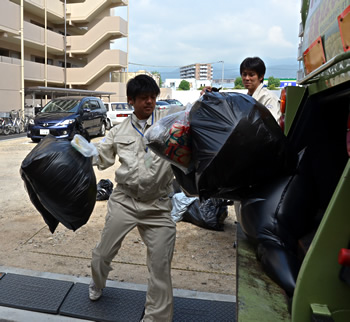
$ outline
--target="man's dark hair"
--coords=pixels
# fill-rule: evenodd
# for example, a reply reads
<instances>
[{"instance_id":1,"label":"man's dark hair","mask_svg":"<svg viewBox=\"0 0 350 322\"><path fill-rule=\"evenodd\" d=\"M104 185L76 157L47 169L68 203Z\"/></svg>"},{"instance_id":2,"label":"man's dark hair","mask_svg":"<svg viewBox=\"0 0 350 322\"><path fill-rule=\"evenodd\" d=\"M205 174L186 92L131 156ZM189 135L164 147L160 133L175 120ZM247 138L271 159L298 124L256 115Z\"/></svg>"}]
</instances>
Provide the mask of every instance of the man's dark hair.
<instances>
[{"instance_id":1,"label":"man's dark hair","mask_svg":"<svg viewBox=\"0 0 350 322\"><path fill-rule=\"evenodd\" d=\"M249 57L245 59L244 59L240 66L240 72L241 76L243 72L245 70L251 70L255 71L258 75L258 77L264 77L266 71L266 67L263 61L263 60L258 57Z\"/></svg>"},{"instance_id":2,"label":"man's dark hair","mask_svg":"<svg viewBox=\"0 0 350 322\"><path fill-rule=\"evenodd\" d=\"M160 94L160 90L159 87L153 78L147 75L141 74L129 80L127 84L127 97L129 97L135 100L137 96L144 94L154 94L158 96Z\"/></svg>"}]
</instances>

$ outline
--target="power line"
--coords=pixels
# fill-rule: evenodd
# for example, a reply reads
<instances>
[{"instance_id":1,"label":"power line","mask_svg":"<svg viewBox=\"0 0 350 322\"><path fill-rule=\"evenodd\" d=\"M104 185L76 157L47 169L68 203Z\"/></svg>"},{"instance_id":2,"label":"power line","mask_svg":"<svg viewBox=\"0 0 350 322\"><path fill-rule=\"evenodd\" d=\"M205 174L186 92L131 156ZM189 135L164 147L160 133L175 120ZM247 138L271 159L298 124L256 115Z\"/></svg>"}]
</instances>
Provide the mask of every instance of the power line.
<instances>
[{"instance_id":1,"label":"power line","mask_svg":"<svg viewBox=\"0 0 350 322\"><path fill-rule=\"evenodd\" d=\"M179 66L173 66L169 65L165 66L159 65L152 65L144 64L129 62L130 65L144 66L147 67L153 67L170 68L178 68L186 66L194 65L195 64L191 64ZM201 64L211 64L222 63L222 61L215 61L217 62L203 63L198 63Z\"/></svg>"},{"instance_id":2,"label":"power line","mask_svg":"<svg viewBox=\"0 0 350 322\"><path fill-rule=\"evenodd\" d=\"M151 65L145 64L135 63L129 62L130 65L144 66L147 67L155 67L170 68L178 68L182 66L172 66L168 65L168 66L155 65Z\"/></svg>"}]
</instances>

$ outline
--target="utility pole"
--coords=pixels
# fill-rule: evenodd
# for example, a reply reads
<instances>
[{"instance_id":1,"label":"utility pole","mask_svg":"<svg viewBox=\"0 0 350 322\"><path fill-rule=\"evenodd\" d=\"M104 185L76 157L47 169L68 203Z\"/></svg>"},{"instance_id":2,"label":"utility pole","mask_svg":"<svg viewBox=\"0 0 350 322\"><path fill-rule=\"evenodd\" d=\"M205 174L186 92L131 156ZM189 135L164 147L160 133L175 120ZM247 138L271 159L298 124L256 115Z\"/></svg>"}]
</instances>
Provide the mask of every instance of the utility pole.
<instances>
[{"instance_id":1,"label":"utility pole","mask_svg":"<svg viewBox=\"0 0 350 322\"><path fill-rule=\"evenodd\" d=\"M21 42L20 40L21 46L21 92L20 90L21 96L21 110L24 116L25 95L24 80L24 5L23 0L21 0L20 7L20 20L21 18L20 24L20 28Z\"/></svg>"},{"instance_id":2,"label":"utility pole","mask_svg":"<svg viewBox=\"0 0 350 322\"><path fill-rule=\"evenodd\" d=\"M66 11L67 7L66 0L64 0L64 87L67 88L67 16Z\"/></svg>"},{"instance_id":3,"label":"utility pole","mask_svg":"<svg viewBox=\"0 0 350 322\"><path fill-rule=\"evenodd\" d=\"M221 85L223 88L224 78L224 61L218 61L222 63L222 74Z\"/></svg>"}]
</instances>

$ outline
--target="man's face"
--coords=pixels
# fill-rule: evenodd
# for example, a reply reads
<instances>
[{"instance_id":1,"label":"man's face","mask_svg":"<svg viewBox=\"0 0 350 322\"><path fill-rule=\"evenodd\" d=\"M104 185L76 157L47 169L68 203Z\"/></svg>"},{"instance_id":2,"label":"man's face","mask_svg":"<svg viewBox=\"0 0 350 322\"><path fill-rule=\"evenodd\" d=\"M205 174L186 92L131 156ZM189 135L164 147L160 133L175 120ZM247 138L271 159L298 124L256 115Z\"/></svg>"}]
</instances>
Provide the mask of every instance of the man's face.
<instances>
[{"instance_id":1,"label":"man's face","mask_svg":"<svg viewBox=\"0 0 350 322\"><path fill-rule=\"evenodd\" d=\"M263 75L259 77L257 73L255 71L251 70L243 70L242 75L241 74L243 84L246 89L248 89L248 94L252 95L256 89L260 84L263 79Z\"/></svg>"},{"instance_id":2,"label":"man's face","mask_svg":"<svg viewBox=\"0 0 350 322\"><path fill-rule=\"evenodd\" d=\"M141 94L135 98L135 100L131 98L128 99L130 105L131 104L134 108L134 112L137 117L141 120L146 119L151 115L155 108L157 95L153 94Z\"/></svg>"}]
</instances>

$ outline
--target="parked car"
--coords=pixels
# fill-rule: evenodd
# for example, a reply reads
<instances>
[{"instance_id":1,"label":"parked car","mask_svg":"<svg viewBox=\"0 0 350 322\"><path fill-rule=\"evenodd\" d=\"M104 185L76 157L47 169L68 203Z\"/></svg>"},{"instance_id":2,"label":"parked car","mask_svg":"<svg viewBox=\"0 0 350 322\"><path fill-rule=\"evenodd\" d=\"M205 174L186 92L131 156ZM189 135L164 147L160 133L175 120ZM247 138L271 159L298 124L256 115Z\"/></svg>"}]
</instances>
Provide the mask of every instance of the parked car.
<instances>
[{"instance_id":1,"label":"parked car","mask_svg":"<svg viewBox=\"0 0 350 322\"><path fill-rule=\"evenodd\" d=\"M108 130L115 125L119 123L120 123L131 114L132 114L134 110L132 106L129 104L125 102L105 102L104 104L107 110L107 128Z\"/></svg>"},{"instance_id":2,"label":"parked car","mask_svg":"<svg viewBox=\"0 0 350 322\"><path fill-rule=\"evenodd\" d=\"M45 105L41 111L37 113L34 119L30 120L28 128L27 135L34 142L38 142L47 135L50 134L58 138L72 139L77 132L87 138L90 136L104 136L106 132L107 120L107 112L102 100L96 97L80 97L68 96L53 99Z\"/></svg>"},{"instance_id":3,"label":"parked car","mask_svg":"<svg viewBox=\"0 0 350 322\"><path fill-rule=\"evenodd\" d=\"M176 105L183 106L183 105L179 100L175 99L163 99L159 101L164 101L172 105Z\"/></svg>"},{"instance_id":4,"label":"parked car","mask_svg":"<svg viewBox=\"0 0 350 322\"><path fill-rule=\"evenodd\" d=\"M170 107L170 104L169 103L165 101L159 100L160 101L156 101L156 108L159 109L166 109Z\"/></svg>"}]
</instances>

